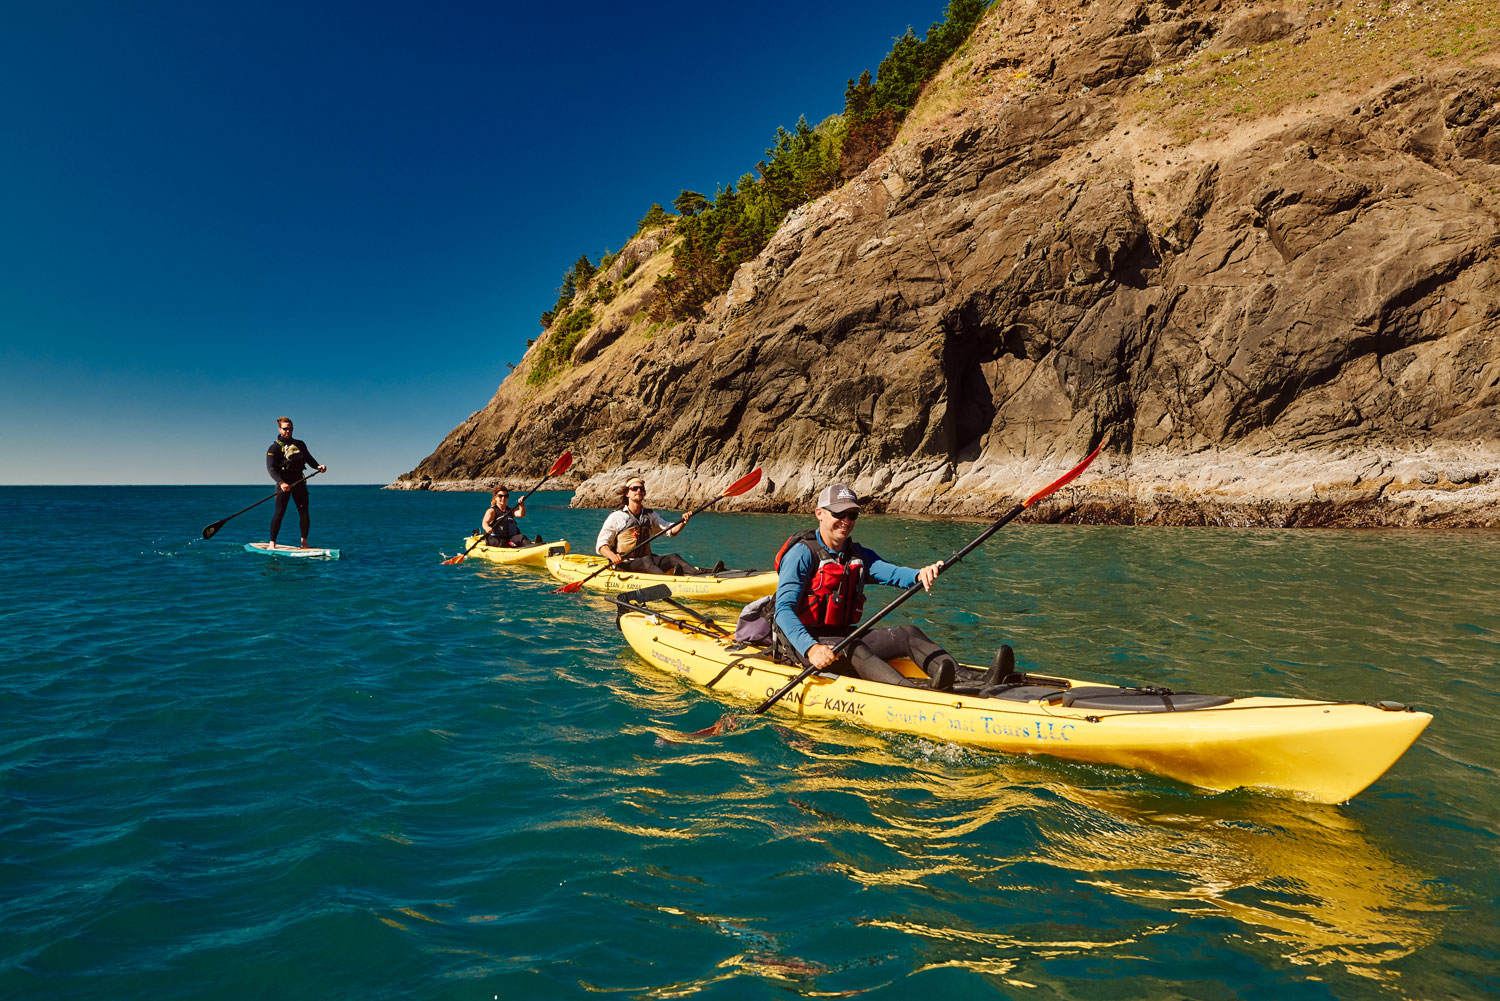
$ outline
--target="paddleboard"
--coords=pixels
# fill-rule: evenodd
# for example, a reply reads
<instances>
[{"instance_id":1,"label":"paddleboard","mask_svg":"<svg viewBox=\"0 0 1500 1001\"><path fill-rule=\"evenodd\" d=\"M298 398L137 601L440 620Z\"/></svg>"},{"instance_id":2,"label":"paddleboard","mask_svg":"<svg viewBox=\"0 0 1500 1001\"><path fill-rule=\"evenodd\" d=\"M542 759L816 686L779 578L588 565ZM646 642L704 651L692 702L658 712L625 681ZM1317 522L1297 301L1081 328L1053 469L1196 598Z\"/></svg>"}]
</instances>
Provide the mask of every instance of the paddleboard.
<instances>
[{"instance_id":1,"label":"paddleboard","mask_svg":"<svg viewBox=\"0 0 1500 1001\"><path fill-rule=\"evenodd\" d=\"M340 559L340 549L335 549L314 547L304 548L262 542L249 543L244 546L246 551L278 556L318 559Z\"/></svg>"}]
</instances>

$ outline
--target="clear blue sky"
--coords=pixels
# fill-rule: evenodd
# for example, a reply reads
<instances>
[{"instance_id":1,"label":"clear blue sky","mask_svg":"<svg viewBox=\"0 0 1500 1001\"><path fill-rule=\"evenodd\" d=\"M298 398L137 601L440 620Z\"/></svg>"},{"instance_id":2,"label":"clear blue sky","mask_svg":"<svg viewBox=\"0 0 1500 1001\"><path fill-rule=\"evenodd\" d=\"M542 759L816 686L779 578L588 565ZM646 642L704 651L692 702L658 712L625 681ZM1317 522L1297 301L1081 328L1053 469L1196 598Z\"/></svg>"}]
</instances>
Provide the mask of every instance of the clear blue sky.
<instances>
[{"instance_id":1,"label":"clear blue sky","mask_svg":"<svg viewBox=\"0 0 1500 1001\"><path fill-rule=\"evenodd\" d=\"M528 5L482 2L136 0L128 3L62 0L10 7L0 41L0 415L5 427L0 483L259 483L276 416L289 414L334 483L387 483L425 457L449 430L489 400L576 257L620 248L653 200L667 205L683 187L709 193L754 167L779 127L841 111L845 81L875 66L909 24L921 33L943 16L946 0Z\"/></svg>"}]
</instances>

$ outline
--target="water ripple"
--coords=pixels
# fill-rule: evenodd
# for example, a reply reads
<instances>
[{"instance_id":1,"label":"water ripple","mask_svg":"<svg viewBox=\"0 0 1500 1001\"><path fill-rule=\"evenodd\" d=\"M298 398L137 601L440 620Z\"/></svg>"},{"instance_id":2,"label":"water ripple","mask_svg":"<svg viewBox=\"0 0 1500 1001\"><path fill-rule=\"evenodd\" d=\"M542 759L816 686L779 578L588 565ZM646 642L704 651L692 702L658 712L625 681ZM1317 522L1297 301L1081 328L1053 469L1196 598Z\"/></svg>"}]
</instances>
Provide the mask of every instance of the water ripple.
<instances>
[{"instance_id":1,"label":"water ripple","mask_svg":"<svg viewBox=\"0 0 1500 1001\"><path fill-rule=\"evenodd\" d=\"M1362 533L1010 527L900 611L975 664L1009 641L1023 667L1113 681L1149 681L1192 690L1400 700L1435 712L1435 724L1385 778L1345 807L1318 807L1245 792L1208 795L1128 770L988 752L944 742L769 715L707 741L676 738L717 721L730 704L643 665L622 646L609 603L591 594L559 595L539 571L439 562L482 508L474 496L315 490L315 533L346 551L340 562L281 563L241 551L263 524L232 522L215 540L197 540L198 527L247 503L244 488L0 491L0 516L15 555L0 616L8 644L0 685L10 724L0 735L0 869L11 905L0 917L0 990L6 997L161 998L830 996L934 991L946 996L1389 998L1492 995L1497 891L1495 668L1500 652L1500 586L1474 571L1500 555L1493 533ZM678 541L688 558L758 566L805 518L702 514ZM915 563L953 552L980 526L868 517L860 537L887 555ZM59 559L49 532L108 501L119 545ZM543 532L587 540L600 517L542 491L529 515Z\"/></svg>"}]
</instances>

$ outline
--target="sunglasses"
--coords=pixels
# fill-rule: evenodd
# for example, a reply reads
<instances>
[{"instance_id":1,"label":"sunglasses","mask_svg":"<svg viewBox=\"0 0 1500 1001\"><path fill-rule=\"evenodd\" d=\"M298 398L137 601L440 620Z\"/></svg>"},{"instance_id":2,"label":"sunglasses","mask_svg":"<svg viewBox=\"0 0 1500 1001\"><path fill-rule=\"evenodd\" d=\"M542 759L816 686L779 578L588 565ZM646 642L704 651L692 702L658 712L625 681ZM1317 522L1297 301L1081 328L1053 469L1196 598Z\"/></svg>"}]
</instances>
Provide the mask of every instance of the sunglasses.
<instances>
[{"instance_id":1,"label":"sunglasses","mask_svg":"<svg viewBox=\"0 0 1500 1001\"><path fill-rule=\"evenodd\" d=\"M836 514L829 512L836 520L840 520L852 522L856 521L860 515L859 511L855 510L842 514Z\"/></svg>"},{"instance_id":2,"label":"sunglasses","mask_svg":"<svg viewBox=\"0 0 1500 1001\"><path fill-rule=\"evenodd\" d=\"M645 492L645 487L642 485L633 485L626 488L630 492L634 492L638 491L644 494Z\"/></svg>"}]
</instances>

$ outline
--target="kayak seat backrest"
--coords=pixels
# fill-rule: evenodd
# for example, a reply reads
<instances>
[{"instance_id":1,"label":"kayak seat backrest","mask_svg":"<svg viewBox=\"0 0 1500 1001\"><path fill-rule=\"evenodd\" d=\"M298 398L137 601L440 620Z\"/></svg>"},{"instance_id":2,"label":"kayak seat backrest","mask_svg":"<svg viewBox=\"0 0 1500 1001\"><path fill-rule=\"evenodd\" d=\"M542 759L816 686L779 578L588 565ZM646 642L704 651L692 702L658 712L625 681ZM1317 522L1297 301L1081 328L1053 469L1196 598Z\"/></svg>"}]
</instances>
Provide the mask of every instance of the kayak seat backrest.
<instances>
[{"instance_id":1,"label":"kayak seat backrest","mask_svg":"<svg viewBox=\"0 0 1500 1001\"><path fill-rule=\"evenodd\" d=\"M1179 693L1156 689L1145 690L1137 688L1096 686L1080 686L1057 694L1047 700L1048 704L1081 709L1101 709L1151 713L1195 710L1216 707L1232 702L1232 697L1183 692Z\"/></svg>"}]
</instances>

